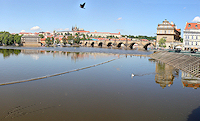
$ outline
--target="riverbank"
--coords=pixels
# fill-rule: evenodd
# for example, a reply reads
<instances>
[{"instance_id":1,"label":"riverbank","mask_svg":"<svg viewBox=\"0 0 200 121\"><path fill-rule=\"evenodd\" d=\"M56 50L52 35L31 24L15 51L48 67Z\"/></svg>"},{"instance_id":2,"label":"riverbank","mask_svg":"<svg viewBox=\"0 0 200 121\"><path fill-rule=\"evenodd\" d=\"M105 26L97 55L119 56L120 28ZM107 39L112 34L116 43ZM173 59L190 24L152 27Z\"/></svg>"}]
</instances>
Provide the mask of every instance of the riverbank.
<instances>
[{"instance_id":1,"label":"riverbank","mask_svg":"<svg viewBox=\"0 0 200 121\"><path fill-rule=\"evenodd\" d=\"M199 77L200 77L200 58L195 56L186 55L181 53L175 53L164 51L158 51L148 56L154 59L162 62L172 66L185 72L192 74L192 76Z\"/></svg>"}]
</instances>

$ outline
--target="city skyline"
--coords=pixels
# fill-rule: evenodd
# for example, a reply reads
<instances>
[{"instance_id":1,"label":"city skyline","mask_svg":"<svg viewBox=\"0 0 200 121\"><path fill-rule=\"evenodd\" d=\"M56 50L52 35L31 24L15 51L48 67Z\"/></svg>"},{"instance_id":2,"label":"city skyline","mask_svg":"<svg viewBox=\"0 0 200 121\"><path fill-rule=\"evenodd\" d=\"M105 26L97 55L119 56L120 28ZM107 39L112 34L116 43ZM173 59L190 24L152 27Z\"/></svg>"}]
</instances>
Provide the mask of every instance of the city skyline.
<instances>
[{"instance_id":1,"label":"city skyline","mask_svg":"<svg viewBox=\"0 0 200 121\"><path fill-rule=\"evenodd\" d=\"M93 0L85 0L85 1L79 0L53 0L49 1L45 0L16 0L8 0L6 1L0 0L1 5L2 5L0 14L2 18L1 21L1 27L0 31L7 31L11 33L28 32L32 32L47 31L51 32L54 30L58 31L65 30L71 30L71 27L76 25L80 28L82 28L88 31L93 32L97 29L97 32L111 32L116 33L121 32L122 35L139 35L156 36L157 25L166 19L171 22L172 20L177 26L177 28L181 28L181 36L183 35L183 31L186 24L186 22L200 22L200 9L197 8L200 4L200 1L196 0L187 1L187 0L180 1L176 0L161 1L155 0L151 1L143 0L133 0L131 1L127 0L123 1L117 0L113 1L99 0L91 1ZM79 5L86 2L85 9L80 9Z\"/></svg>"}]
</instances>

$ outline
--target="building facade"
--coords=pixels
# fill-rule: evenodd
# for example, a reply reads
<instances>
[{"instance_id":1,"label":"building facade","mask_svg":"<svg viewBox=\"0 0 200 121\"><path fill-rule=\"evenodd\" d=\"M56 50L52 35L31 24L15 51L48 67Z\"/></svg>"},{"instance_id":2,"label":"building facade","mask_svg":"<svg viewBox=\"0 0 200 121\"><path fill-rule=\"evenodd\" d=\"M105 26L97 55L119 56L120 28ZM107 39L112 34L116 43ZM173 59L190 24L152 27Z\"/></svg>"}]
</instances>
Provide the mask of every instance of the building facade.
<instances>
[{"instance_id":1,"label":"building facade","mask_svg":"<svg viewBox=\"0 0 200 121\"><path fill-rule=\"evenodd\" d=\"M121 33L120 32L118 33L102 32L100 32L94 31L96 32L91 32L90 31L89 36L98 37L105 37L110 36L114 37L121 38Z\"/></svg>"},{"instance_id":2,"label":"building facade","mask_svg":"<svg viewBox=\"0 0 200 121\"><path fill-rule=\"evenodd\" d=\"M183 40L184 50L195 51L200 51L200 22L194 23L187 23L186 21L186 25L185 28L183 32Z\"/></svg>"},{"instance_id":3,"label":"building facade","mask_svg":"<svg viewBox=\"0 0 200 121\"><path fill-rule=\"evenodd\" d=\"M40 36L36 35L23 35L21 38L21 42L23 45L24 46L41 46L41 40Z\"/></svg>"},{"instance_id":4,"label":"building facade","mask_svg":"<svg viewBox=\"0 0 200 121\"><path fill-rule=\"evenodd\" d=\"M181 37L180 34L181 36L181 29L177 29L177 27L172 21L171 23L165 19L162 23L163 24L158 24L157 31L157 41L158 43L160 39L163 38L166 40L165 44L167 49L172 48L174 49L175 43L179 42Z\"/></svg>"},{"instance_id":5,"label":"building facade","mask_svg":"<svg viewBox=\"0 0 200 121\"><path fill-rule=\"evenodd\" d=\"M105 37L109 36L121 38L121 33L120 32L116 33L104 32L100 32L94 31L96 32L85 31L84 29L80 28L79 29L76 25L75 27L72 27L72 31L59 31L55 32L57 36L58 35L67 35L65 36L70 35L75 36L76 34L77 33L81 35L83 35L83 34L90 37L92 36L93 37Z\"/></svg>"}]
</instances>

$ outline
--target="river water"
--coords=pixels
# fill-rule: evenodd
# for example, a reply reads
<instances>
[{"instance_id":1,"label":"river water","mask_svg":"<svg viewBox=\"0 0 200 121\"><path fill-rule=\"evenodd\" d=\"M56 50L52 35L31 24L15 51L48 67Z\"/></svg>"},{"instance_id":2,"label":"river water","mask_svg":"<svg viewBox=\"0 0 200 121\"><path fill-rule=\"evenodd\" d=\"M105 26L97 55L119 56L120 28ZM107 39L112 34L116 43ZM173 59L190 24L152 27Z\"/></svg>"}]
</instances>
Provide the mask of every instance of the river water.
<instances>
[{"instance_id":1,"label":"river water","mask_svg":"<svg viewBox=\"0 0 200 121\"><path fill-rule=\"evenodd\" d=\"M153 53L150 51L124 50L120 50L96 48L43 48L1 47L0 52L0 60L1 66L0 79L0 83L6 85L0 86L1 105L0 106L0 120L7 121L11 120L16 121L36 121L34 120L52 121L56 120L61 121L69 120L78 121L142 121L177 121L198 120L200 111L200 99L199 92L200 79L193 77L190 75L161 62L158 62L146 56L134 56L131 54L136 54L147 55ZM8 85L9 82L26 80L43 76L47 76L47 78L26 82ZM52 74L65 72L77 69L83 68L88 67L84 69L71 72L57 76L49 77Z\"/></svg>"}]
</instances>

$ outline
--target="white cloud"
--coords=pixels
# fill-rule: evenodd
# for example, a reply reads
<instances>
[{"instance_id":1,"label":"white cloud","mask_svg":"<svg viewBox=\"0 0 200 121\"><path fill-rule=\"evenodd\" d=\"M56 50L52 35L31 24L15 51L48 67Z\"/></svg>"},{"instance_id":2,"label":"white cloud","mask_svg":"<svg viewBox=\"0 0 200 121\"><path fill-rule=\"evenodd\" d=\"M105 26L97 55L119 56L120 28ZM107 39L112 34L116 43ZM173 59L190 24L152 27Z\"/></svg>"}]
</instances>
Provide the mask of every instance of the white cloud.
<instances>
[{"instance_id":1,"label":"white cloud","mask_svg":"<svg viewBox=\"0 0 200 121\"><path fill-rule=\"evenodd\" d=\"M25 30L21 30L21 32L25 32Z\"/></svg>"},{"instance_id":2,"label":"white cloud","mask_svg":"<svg viewBox=\"0 0 200 121\"><path fill-rule=\"evenodd\" d=\"M191 21L194 22L200 22L200 17L198 16L197 16Z\"/></svg>"},{"instance_id":3,"label":"white cloud","mask_svg":"<svg viewBox=\"0 0 200 121\"><path fill-rule=\"evenodd\" d=\"M36 27L33 27L29 30L37 31L42 29L38 26L34 26Z\"/></svg>"},{"instance_id":4,"label":"white cloud","mask_svg":"<svg viewBox=\"0 0 200 121\"><path fill-rule=\"evenodd\" d=\"M116 20L121 20L123 18L121 17L120 17Z\"/></svg>"},{"instance_id":5,"label":"white cloud","mask_svg":"<svg viewBox=\"0 0 200 121\"><path fill-rule=\"evenodd\" d=\"M182 9L186 9L186 7L185 7Z\"/></svg>"}]
</instances>

